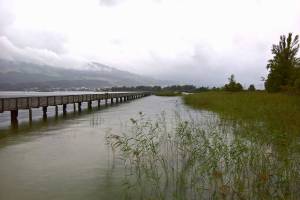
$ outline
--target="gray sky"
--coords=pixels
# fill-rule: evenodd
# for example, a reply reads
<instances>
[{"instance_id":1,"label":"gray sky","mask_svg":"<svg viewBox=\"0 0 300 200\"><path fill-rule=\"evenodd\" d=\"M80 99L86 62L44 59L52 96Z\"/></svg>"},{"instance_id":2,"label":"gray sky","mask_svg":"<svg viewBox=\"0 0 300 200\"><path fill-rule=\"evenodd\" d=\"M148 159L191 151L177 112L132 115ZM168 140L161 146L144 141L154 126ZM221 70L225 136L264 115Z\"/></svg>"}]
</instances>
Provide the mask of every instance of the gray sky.
<instances>
[{"instance_id":1,"label":"gray sky","mask_svg":"<svg viewBox=\"0 0 300 200\"><path fill-rule=\"evenodd\" d=\"M182 83L188 83L211 86L224 84L231 73L235 74L238 81L245 85L252 83L261 86L260 76L265 76L267 72L265 68L268 59L271 58L270 49L273 43L277 43L280 35L289 33L300 34L300 0L151 0L25 0L0 0L0 58L48 64L65 67L79 68L86 62L92 60L115 67L119 69L167 80L172 80Z\"/></svg>"}]
</instances>

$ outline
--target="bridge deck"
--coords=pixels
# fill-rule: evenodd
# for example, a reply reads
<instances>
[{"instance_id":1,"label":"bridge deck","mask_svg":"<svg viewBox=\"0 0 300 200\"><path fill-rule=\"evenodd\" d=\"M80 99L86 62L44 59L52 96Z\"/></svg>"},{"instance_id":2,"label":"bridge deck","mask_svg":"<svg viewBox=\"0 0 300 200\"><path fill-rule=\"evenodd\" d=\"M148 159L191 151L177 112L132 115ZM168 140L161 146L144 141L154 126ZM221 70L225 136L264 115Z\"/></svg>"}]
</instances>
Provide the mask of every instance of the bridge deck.
<instances>
[{"instance_id":1,"label":"bridge deck","mask_svg":"<svg viewBox=\"0 0 300 200\"><path fill-rule=\"evenodd\" d=\"M0 112L18 110L35 108L60 105L78 103L85 102L89 102L99 100L111 99L116 98L125 98L138 97L142 97L146 96L150 94L149 92L130 92L126 93L115 93L93 94L70 95L41 96L21 97L16 97L0 98Z\"/></svg>"}]
</instances>

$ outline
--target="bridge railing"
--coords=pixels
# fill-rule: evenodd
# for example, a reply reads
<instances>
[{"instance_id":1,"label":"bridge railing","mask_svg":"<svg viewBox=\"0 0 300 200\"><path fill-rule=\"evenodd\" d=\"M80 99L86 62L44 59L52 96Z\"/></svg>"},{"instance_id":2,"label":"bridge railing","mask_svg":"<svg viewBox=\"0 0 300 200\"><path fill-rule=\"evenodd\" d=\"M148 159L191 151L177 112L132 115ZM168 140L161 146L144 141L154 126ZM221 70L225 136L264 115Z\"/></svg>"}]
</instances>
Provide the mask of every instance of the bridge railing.
<instances>
[{"instance_id":1,"label":"bridge railing","mask_svg":"<svg viewBox=\"0 0 300 200\"><path fill-rule=\"evenodd\" d=\"M50 106L54 106L66 104L86 102L98 100L117 98L130 97L141 95L141 96L145 96L151 94L148 92L132 92L128 93L114 93L92 94L70 95L41 96L21 97L4 98L0 98L0 113L7 111L27 109L43 107Z\"/></svg>"}]
</instances>

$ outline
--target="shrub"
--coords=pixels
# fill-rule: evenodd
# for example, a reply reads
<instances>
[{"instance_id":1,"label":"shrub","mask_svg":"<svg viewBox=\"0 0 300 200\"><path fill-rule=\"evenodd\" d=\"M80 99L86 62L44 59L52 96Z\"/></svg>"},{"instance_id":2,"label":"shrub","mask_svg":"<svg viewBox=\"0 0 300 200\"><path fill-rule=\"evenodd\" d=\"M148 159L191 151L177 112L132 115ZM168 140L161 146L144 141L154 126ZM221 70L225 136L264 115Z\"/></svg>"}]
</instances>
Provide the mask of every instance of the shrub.
<instances>
[{"instance_id":1,"label":"shrub","mask_svg":"<svg viewBox=\"0 0 300 200\"><path fill-rule=\"evenodd\" d=\"M243 89L242 85L241 84L236 82L233 73L228 79L229 83L227 84L225 84L224 89L226 91L235 92L242 91Z\"/></svg>"},{"instance_id":2,"label":"shrub","mask_svg":"<svg viewBox=\"0 0 300 200\"><path fill-rule=\"evenodd\" d=\"M256 89L254 85L252 84L251 84L248 89L248 91L255 91Z\"/></svg>"}]
</instances>

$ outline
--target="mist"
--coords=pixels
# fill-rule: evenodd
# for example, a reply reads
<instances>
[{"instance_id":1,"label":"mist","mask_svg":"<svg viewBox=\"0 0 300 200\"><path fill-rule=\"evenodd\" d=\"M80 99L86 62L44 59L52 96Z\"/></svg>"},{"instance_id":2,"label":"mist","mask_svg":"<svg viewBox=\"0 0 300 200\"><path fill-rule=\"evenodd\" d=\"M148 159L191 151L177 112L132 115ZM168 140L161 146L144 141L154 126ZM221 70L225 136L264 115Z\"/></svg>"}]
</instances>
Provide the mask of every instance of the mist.
<instances>
[{"instance_id":1,"label":"mist","mask_svg":"<svg viewBox=\"0 0 300 200\"><path fill-rule=\"evenodd\" d=\"M273 43L277 43L280 35L289 33L300 34L300 2L296 0L247 0L243 1L233 0L223 1L213 0L209 1L205 0L99 0L72 1L68 0L47 0L43 1L35 0L0 0L0 58L3 59L52 65L59 67L81 69L88 61L96 61L123 70L164 80L170 80L180 84L191 84L207 86L219 86L225 83L230 74L235 74L239 82L246 86L253 83L259 88L264 87L261 78L267 75L266 65L271 56L270 50Z\"/></svg>"}]
</instances>

